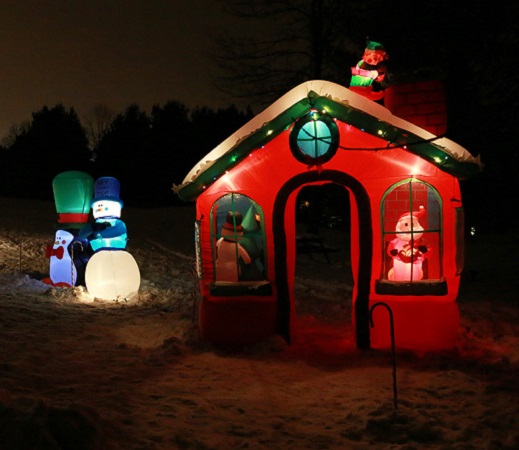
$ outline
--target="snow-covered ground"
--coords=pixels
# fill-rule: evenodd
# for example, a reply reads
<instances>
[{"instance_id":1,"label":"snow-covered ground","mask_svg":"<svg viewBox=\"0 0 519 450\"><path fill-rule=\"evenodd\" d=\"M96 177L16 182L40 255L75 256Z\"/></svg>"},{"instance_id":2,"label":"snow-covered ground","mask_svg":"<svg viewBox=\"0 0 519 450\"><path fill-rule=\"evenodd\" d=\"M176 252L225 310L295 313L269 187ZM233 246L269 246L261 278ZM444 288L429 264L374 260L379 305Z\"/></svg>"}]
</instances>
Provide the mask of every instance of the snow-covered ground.
<instances>
[{"instance_id":1,"label":"snow-covered ground","mask_svg":"<svg viewBox=\"0 0 519 450\"><path fill-rule=\"evenodd\" d=\"M38 281L49 273L44 247L54 239L55 212L54 203L0 198L0 449L98 450L123 449L157 450L182 449L519 449L519 278L516 273L515 252L519 247L517 234L485 236L468 241L466 268L459 299L461 323L458 347L452 352L421 354L396 352L398 409L394 407L391 354L384 351L360 351L355 348L351 323L351 284L340 274L347 270L339 251L331 254L331 265L320 256L298 258L298 321L291 346L276 338L237 352L216 349L198 339L196 327L197 284L193 272L193 206L154 209L122 209L130 238L128 250L139 263L142 280L140 293L127 303L94 301L83 288L54 289ZM322 230L330 240L345 239L337 230Z\"/></svg>"}]
</instances>

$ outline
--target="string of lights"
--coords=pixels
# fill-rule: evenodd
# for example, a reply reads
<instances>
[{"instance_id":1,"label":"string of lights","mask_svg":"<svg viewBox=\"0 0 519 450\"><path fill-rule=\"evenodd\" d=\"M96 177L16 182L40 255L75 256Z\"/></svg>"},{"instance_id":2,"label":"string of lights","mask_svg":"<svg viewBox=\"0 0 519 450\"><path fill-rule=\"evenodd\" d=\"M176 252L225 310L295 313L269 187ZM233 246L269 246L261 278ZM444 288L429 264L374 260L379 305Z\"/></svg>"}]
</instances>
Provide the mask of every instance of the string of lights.
<instances>
[{"instance_id":1,"label":"string of lights","mask_svg":"<svg viewBox=\"0 0 519 450\"><path fill-rule=\"evenodd\" d=\"M339 148L343 150L358 151L372 151L389 150L397 148L405 148L409 146L420 145L420 144L429 143L436 141L445 137L445 135L439 135L441 136L436 136L432 138L426 139L421 139L403 144L397 145L393 145L393 141L388 142L387 146L381 147L348 147L339 145Z\"/></svg>"}]
</instances>

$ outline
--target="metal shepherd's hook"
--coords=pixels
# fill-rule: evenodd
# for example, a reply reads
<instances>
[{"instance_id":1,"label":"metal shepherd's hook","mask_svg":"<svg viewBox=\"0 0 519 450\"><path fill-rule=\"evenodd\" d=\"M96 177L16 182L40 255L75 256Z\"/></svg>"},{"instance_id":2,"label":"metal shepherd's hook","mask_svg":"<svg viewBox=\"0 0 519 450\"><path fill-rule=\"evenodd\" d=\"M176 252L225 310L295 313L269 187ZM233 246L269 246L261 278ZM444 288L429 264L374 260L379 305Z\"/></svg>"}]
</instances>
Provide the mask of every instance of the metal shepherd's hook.
<instances>
[{"instance_id":1,"label":"metal shepherd's hook","mask_svg":"<svg viewBox=\"0 0 519 450\"><path fill-rule=\"evenodd\" d=\"M374 327L373 318L373 312L376 307L380 306L384 306L387 310L389 314L390 323L391 345L392 360L393 370L393 384L394 406L395 410L398 409L397 394L396 369L395 343L394 334L394 325L393 314L391 309L386 303L382 302L377 302L371 307L370 312L370 323L371 327Z\"/></svg>"}]
</instances>

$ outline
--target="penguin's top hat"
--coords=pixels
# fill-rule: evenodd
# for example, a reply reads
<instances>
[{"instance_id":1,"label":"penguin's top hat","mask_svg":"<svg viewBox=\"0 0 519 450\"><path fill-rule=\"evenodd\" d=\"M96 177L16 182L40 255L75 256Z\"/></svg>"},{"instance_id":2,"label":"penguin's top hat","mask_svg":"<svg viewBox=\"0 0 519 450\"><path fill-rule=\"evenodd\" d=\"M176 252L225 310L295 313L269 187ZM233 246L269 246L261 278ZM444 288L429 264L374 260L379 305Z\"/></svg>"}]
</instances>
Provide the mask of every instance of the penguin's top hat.
<instances>
[{"instance_id":1,"label":"penguin's top hat","mask_svg":"<svg viewBox=\"0 0 519 450\"><path fill-rule=\"evenodd\" d=\"M120 182L116 178L112 177L101 177L95 181L94 192L94 197L91 203L92 205L96 202L105 200L114 201L118 202L123 207L123 201L119 198L120 188Z\"/></svg>"}]
</instances>

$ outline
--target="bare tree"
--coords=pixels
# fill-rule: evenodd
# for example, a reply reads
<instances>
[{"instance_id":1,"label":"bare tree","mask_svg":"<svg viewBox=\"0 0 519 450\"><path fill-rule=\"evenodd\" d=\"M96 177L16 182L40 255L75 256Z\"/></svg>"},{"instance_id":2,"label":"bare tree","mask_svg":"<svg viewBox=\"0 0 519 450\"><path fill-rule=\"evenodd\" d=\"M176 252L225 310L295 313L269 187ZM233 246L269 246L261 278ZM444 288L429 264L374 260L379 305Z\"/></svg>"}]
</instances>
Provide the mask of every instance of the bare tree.
<instances>
[{"instance_id":1,"label":"bare tree","mask_svg":"<svg viewBox=\"0 0 519 450\"><path fill-rule=\"evenodd\" d=\"M17 137L26 132L30 129L31 125L31 121L25 121L19 124L12 124L9 129L8 134L1 140L1 145L7 148L12 146L16 140Z\"/></svg>"},{"instance_id":2,"label":"bare tree","mask_svg":"<svg viewBox=\"0 0 519 450\"><path fill-rule=\"evenodd\" d=\"M93 107L88 114L84 116L84 126L86 135L89 143L89 147L92 152L92 158L94 161L96 157L95 152L99 143L108 130L115 116L114 112L108 106L99 104Z\"/></svg>"},{"instance_id":3,"label":"bare tree","mask_svg":"<svg viewBox=\"0 0 519 450\"><path fill-rule=\"evenodd\" d=\"M347 36L343 24L346 2L339 0L225 0L229 12L243 23L250 32L246 35L236 35L232 30L215 38L216 48L214 56L219 72L216 78L216 86L235 101L241 102L245 99L253 106L265 106L290 89L307 80L325 78L331 81L344 82L349 81L349 61L354 62L360 50Z\"/></svg>"}]
</instances>

